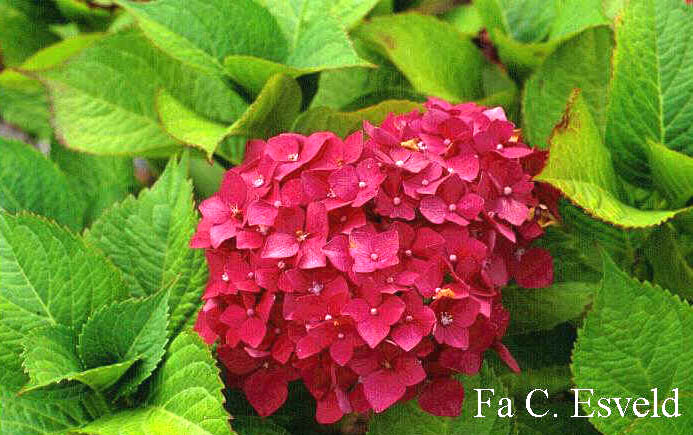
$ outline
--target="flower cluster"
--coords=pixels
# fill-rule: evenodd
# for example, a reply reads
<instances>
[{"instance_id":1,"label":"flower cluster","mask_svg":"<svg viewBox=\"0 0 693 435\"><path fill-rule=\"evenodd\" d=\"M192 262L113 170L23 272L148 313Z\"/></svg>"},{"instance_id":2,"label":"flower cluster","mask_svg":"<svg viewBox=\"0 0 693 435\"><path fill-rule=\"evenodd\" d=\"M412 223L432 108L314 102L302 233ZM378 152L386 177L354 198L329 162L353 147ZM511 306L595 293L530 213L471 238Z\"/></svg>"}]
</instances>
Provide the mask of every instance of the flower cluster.
<instances>
[{"instance_id":1,"label":"flower cluster","mask_svg":"<svg viewBox=\"0 0 693 435\"><path fill-rule=\"evenodd\" d=\"M218 193L200 203L202 218L190 246L205 249L211 273L195 328L209 344L219 340L218 355L228 372L230 385L240 387L260 416L272 415L286 400L288 382L301 378L317 402L317 421L330 424L350 412L383 411L396 402L416 398L423 409L436 415L453 416L460 413L464 390L452 375L478 373L486 349L494 349L513 371L520 369L501 341L510 317L502 305L500 290L511 278L524 287L541 287L552 283L552 259L545 250L529 246L556 214L556 197L531 181L545 162L545 154L527 147L501 108L488 109L471 103L455 105L431 98L424 111L389 117L378 127L364 122L365 135L359 131L343 140L328 131L305 136L290 133L248 142L245 162L226 173Z\"/></svg>"}]
</instances>

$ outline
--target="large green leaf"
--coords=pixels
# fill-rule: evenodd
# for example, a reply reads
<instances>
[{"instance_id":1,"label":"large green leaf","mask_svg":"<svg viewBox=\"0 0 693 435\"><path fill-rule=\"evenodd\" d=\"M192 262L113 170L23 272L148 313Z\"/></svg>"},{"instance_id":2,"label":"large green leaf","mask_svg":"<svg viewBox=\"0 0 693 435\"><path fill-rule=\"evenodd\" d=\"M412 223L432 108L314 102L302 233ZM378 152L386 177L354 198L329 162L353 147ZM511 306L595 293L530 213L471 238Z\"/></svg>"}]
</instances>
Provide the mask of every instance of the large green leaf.
<instances>
[{"instance_id":1,"label":"large green leaf","mask_svg":"<svg viewBox=\"0 0 693 435\"><path fill-rule=\"evenodd\" d=\"M24 210L31 211L52 218L74 230L78 230L82 228L85 205L83 199L76 195L72 189L67 177L51 162L47 159L34 147L18 141L0 138L0 152L3 156L0 160L0 207L10 212L18 212Z\"/></svg>"},{"instance_id":2,"label":"large green leaf","mask_svg":"<svg viewBox=\"0 0 693 435\"><path fill-rule=\"evenodd\" d=\"M54 143L51 147L50 156L68 177L68 181L75 193L85 200L86 204L85 219L85 224L89 224L101 215L105 210L135 191L137 187L137 182L134 176L134 166L132 158L112 156L100 156L72 151L59 144Z\"/></svg>"},{"instance_id":3,"label":"large green leaf","mask_svg":"<svg viewBox=\"0 0 693 435\"><path fill-rule=\"evenodd\" d=\"M470 37L459 32L451 25L433 17L414 14L406 14L384 17L377 17L356 29L356 35L373 45L378 51L389 59L405 76L418 92L455 101L475 99L482 96L482 82L481 77L482 55L472 42Z\"/></svg>"},{"instance_id":4,"label":"large green leaf","mask_svg":"<svg viewBox=\"0 0 693 435\"><path fill-rule=\"evenodd\" d=\"M130 361L140 359L126 377L119 383L117 395L124 396L134 391L140 383L149 377L163 356L167 338L167 327L168 293L163 291L155 295L142 299L132 299L110 305L99 310L88 320L79 336L78 353L85 367L89 369L117 364L124 364Z\"/></svg>"},{"instance_id":5,"label":"large green leaf","mask_svg":"<svg viewBox=\"0 0 693 435\"><path fill-rule=\"evenodd\" d=\"M465 390L465 398L461 415L455 418L434 416L423 411L415 401L411 401L404 404L393 406L381 414L375 414L370 421L368 435L446 435L463 434L468 433L478 435L498 435L510 433L510 418L498 418L497 411L498 398L507 397L506 391L492 369L485 365L478 376L462 378ZM483 392L482 400L487 400L491 397L491 407L481 405L484 418L475 418L478 408L478 395L474 388L494 389L494 393L487 391Z\"/></svg>"},{"instance_id":6,"label":"large green leaf","mask_svg":"<svg viewBox=\"0 0 693 435\"><path fill-rule=\"evenodd\" d=\"M252 92L258 92L273 74L282 72L294 77L326 69L360 65L365 64L355 53L340 21L331 11L332 5L324 1L286 0L268 0L264 1L240 0L235 1L167 0L143 3L122 0L118 2L134 15L139 25L151 40L172 56L203 71L218 73L225 71L236 81ZM352 25L372 7L373 1L359 1L334 6L345 23ZM227 37L227 35L241 35L241 37Z\"/></svg>"},{"instance_id":7,"label":"large green leaf","mask_svg":"<svg viewBox=\"0 0 693 435\"><path fill-rule=\"evenodd\" d=\"M641 228L656 225L674 216L682 210L642 210L632 207L621 201L622 187L612 165L610 154L604 145L598 129L586 104L579 91L574 91L570 98L566 114L554 131L551 141L551 152L546 166L536 179L550 184L560 190L572 201L594 216L607 222L623 227Z\"/></svg>"},{"instance_id":8,"label":"large green leaf","mask_svg":"<svg viewBox=\"0 0 693 435\"><path fill-rule=\"evenodd\" d=\"M197 215L193 207L192 185L186 177L188 163L186 158L180 162L175 158L170 160L167 168L152 188L143 190L137 199L130 197L106 211L93 225L85 237L102 249L122 272L133 296L151 295L162 289L169 289L170 331L175 333L196 309L207 277L207 269L202 251L189 249L188 244L196 225Z\"/></svg>"},{"instance_id":9,"label":"large green leaf","mask_svg":"<svg viewBox=\"0 0 693 435\"><path fill-rule=\"evenodd\" d=\"M36 390L59 387L71 387L74 381L81 383L97 391L106 390L116 383L138 359L133 359L109 365L85 369L77 354L75 330L62 325L52 325L32 331L24 340L23 366L29 377L29 383L22 388L21 393L28 393Z\"/></svg>"},{"instance_id":10,"label":"large green leaf","mask_svg":"<svg viewBox=\"0 0 693 435\"><path fill-rule=\"evenodd\" d=\"M144 406L137 409L119 412L90 423L74 433L96 435L152 435L175 434L198 435L227 435L232 433L228 422L229 418L223 407L224 399L221 392L223 385L219 377L219 372L208 348L193 333L185 332L177 337L171 344L164 363L153 380L151 394Z\"/></svg>"},{"instance_id":11,"label":"large green leaf","mask_svg":"<svg viewBox=\"0 0 693 435\"><path fill-rule=\"evenodd\" d=\"M690 79L693 74L693 8L684 1L674 0L630 0L616 23L616 46L613 62L613 82L610 100L606 133L607 143L613 151L617 170L630 181L648 187L651 183L650 172L647 159L647 141L653 141L693 157L693 84Z\"/></svg>"},{"instance_id":12,"label":"large green leaf","mask_svg":"<svg viewBox=\"0 0 693 435\"><path fill-rule=\"evenodd\" d=\"M523 99L523 133L530 144L537 147L546 147L553 128L560 120L571 92L575 88L579 88L603 137L605 125L607 91L610 78L611 51L613 44L611 30L606 25L586 30L562 44L550 55L539 69L526 83Z\"/></svg>"},{"instance_id":13,"label":"large green leaf","mask_svg":"<svg viewBox=\"0 0 693 435\"><path fill-rule=\"evenodd\" d=\"M584 282L557 282L547 288L539 289L524 289L516 287L507 288L503 290L503 302L511 314L511 323L508 330L509 334L520 334L536 330L551 329L560 323L580 318L585 312L586 308L591 302L598 283Z\"/></svg>"},{"instance_id":14,"label":"large green leaf","mask_svg":"<svg viewBox=\"0 0 693 435\"><path fill-rule=\"evenodd\" d=\"M52 6L47 2L35 2L28 0L0 0L0 48L2 52L1 61L7 66L15 66L20 64L29 56L40 49L58 40L58 36L49 31L48 20L53 13Z\"/></svg>"},{"instance_id":15,"label":"large green leaf","mask_svg":"<svg viewBox=\"0 0 693 435\"><path fill-rule=\"evenodd\" d=\"M138 24L151 40L170 55L187 64L209 73L223 73L223 59L229 55L250 55L279 61L287 55L287 42L280 37L281 31L274 17L259 4L251 0L224 1L216 0L209 1L197 0L161 0L145 3L124 0L117 2L134 16Z\"/></svg>"},{"instance_id":16,"label":"large green leaf","mask_svg":"<svg viewBox=\"0 0 693 435\"><path fill-rule=\"evenodd\" d=\"M17 126L26 132L46 139L52 135L48 98L45 89L39 81L11 69L6 69L0 73L0 114L4 120ZM17 68L23 71L35 71L55 66L63 62L103 36L103 34L95 33L91 34L84 34L55 43L37 52L30 57Z\"/></svg>"},{"instance_id":17,"label":"large green leaf","mask_svg":"<svg viewBox=\"0 0 693 435\"><path fill-rule=\"evenodd\" d=\"M155 108L156 93L163 87L184 104L204 116L217 121L229 122L241 114L245 108L245 102L219 77L198 72L167 56L150 45L140 33L132 30L125 30L99 40L62 65L38 73L42 81L47 85L51 99L56 132L68 147L96 154L135 155L165 155L181 146L160 127Z\"/></svg>"},{"instance_id":18,"label":"large green leaf","mask_svg":"<svg viewBox=\"0 0 693 435\"><path fill-rule=\"evenodd\" d=\"M22 351L21 342L28 332L37 327L60 324L79 330L86 320L96 310L126 296L126 290L120 274L98 251L87 245L78 237L58 226L43 219L29 215L13 216L0 211L0 367L0 384L13 388L21 386L26 380L19 365L19 356Z\"/></svg>"},{"instance_id":19,"label":"large green leaf","mask_svg":"<svg viewBox=\"0 0 693 435\"><path fill-rule=\"evenodd\" d=\"M590 420L599 430L606 434L632 433L637 434L685 434L691 426L691 413L685 411L693 406L693 336L689 333L693 327L693 309L687 304L660 287L636 281L618 269L611 259L604 256L604 280L596 297L593 309L587 316L583 327L580 331L573 355L572 371L577 388L593 389L595 394L589 405L583 405L582 415L595 414ZM652 388L658 388L660 408L664 399L672 395L672 389L677 387L683 417L673 418L636 418L630 408L624 418L619 415L615 403L611 402L612 414L609 418L600 418L597 413L603 411L597 407L597 397L622 398L622 406L627 398L645 397L652 400ZM590 393L583 390L580 401L586 401ZM652 414L652 401L649 406L639 408L642 413L645 407ZM668 404L669 413L673 411L673 405ZM661 407L657 412L662 415Z\"/></svg>"},{"instance_id":20,"label":"large green leaf","mask_svg":"<svg viewBox=\"0 0 693 435\"><path fill-rule=\"evenodd\" d=\"M401 114L422 108L420 104L411 101L401 100L388 100L373 106L352 112L342 112L326 107L320 107L308 110L300 115L296 120L293 130L304 134L310 134L317 131L329 130L342 137L346 136L361 128L363 121L367 120L373 123L379 123L383 121L389 113Z\"/></svg>"},{"instance_id":21,"label":"large green leaf","mask_svg":"<svg viewBox=\"0 0 693 435\"><path fill-rule=\"evenodd\" d=\"M67 398L60 400L47 400L43 396L24 395L18 397L15 393L9 392L0 388L0 432L4 435L53 435L62 434L66 431L83 425L107 412L107 406L97 394L88 391L79 397Z\"/></svg>"}]
</instances>

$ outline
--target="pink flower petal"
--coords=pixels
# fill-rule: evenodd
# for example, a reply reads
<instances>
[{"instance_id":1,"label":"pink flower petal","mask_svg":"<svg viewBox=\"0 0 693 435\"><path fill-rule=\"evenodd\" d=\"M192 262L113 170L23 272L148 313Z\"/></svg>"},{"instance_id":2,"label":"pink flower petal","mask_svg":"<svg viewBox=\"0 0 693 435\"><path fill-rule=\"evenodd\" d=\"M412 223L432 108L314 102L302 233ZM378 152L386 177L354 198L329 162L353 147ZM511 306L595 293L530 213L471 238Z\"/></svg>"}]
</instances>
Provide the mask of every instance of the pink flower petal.
<instances>
[{"instance_id":1,"label":"pink flower petal","mask_svg":"<svg viewBox=\"0 0 693 435\"><path fill-rule=\"evenodd\" d=\"M261 256L263 258L285 258L295 256L299 249L299 244L295 236L283 233L274 233L269 236L266 241Z\"/></svg>"}]
</instances>

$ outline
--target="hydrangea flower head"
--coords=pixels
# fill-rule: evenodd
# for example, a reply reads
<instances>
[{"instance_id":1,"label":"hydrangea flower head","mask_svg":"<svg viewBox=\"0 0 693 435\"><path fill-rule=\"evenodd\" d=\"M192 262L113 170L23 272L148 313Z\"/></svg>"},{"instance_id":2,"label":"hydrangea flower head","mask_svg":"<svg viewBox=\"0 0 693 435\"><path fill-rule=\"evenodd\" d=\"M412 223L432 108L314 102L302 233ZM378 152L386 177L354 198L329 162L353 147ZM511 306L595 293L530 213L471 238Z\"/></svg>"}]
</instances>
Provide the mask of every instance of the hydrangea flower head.
<instances>
[{"instance_id":1,"label":"hydrangea flower head","mask_svg":"<svg viewBox=\"0 0 693 435\"><path fill-rule=\"evenodd\" d=\"M218 193L199 204L202 217L190 247L205 249L210 274L195 328L206 343L218 342L218 356L228 370L228 385L242 388L252 406L263 416L273 414L286 400L288 383L300 379L316 400L316 419L329 424L352 412L382 412L399 401L417 398L422 409L438 416L460 415L465 390L453 375L478 373L486 351L494 351L514 372L520 369L502 341L510 317L502 304L502 287L512 280L528 289L548 286L554 277L550 253L531 244L557 216L556 194L531 180L545 162L545 153L528 147L501 108L487 108L471 103L455 104L432 98L424 106L425 110L387 117L379 126L368 123L344 140L328 131L305 135L290 133L248 142L245 162L227 171Z\"/></svg>"}]
</instances>

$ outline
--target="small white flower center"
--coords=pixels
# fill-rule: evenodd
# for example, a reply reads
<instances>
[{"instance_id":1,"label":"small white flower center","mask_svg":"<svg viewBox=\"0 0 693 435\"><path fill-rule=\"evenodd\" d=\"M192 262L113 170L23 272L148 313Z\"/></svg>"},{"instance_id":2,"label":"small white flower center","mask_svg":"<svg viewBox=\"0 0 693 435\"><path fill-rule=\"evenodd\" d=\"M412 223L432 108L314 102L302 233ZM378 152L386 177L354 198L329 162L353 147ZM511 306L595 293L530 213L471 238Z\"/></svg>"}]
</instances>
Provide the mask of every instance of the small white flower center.
<instances>
[{"instance_id":1,"label":"small white flower center","mask_svg":"<svg viewBox=\"0 0 693 435\"><path fill-rule=\"evenodd\" d=\"M405 255L408 256L412 256L412 251L410 249L406 249L408 250L405 250Z\"/></svg>"},{"instance_id":2,"label":"small white flower center","mask_svg":"<svg viewBox=\"0 0 693 435\"><path fill-rule=\"evenodd\" d=\"M448 207L449 211L453 212L456 211L456 204L450 204Z\"/></svg>"},{"instance_id":3,"label":"small white flower center","mask_svg":"<svg viewBox=\"0 0 693 435\"><path fill-rule=\"evenodd\" d=\"M497 144L496 148L497 150L501 150L505 147L501 144Z\"/></svg>"},{"instance_id":4,"label":"small white flower center","mask_svg":"<svg viewBox=\"0 0 693 435\"><path fill-rule=\"evenodd\" d=\"M389 276L386 280L386 282L392 284L390 283L394 283L395 279L393 276Z\"/></svg>"},{"instance_id":5,"label":"small white flower center","mask_svg":"<svg viewBox=\"0 0 693 435\"><path fill-rule=\"evenodd\" d=\"M254 315L255 313L255 312L252 308L248 308L246 311L247 316L250 317Z\"/></svg>"},{"instance_id":6,"label":"small white flower center","mask_svg":"<svg viewBox=\"0 0 693 435\"><path fill-rule=\"evenodd\" d=\"M413 316L409 315L408 314L405 318L405 321L408 322L412 322L413 320Z\"/></svg>"},{"instance_id":7,"label":"small white flower center","mask_svg":"<svg viewBox=\"0 0 693 435\"><path fill-rule=\"evenodd\" d=\"M331 198L336 198L336 194L333 189L329 189L329 190L326 195L326 197Z\"/></svg>"},{"instance_id":8,"label":"small white flower center","mask_svg":"<svg viewBox=\"0 0 693 435\"><path fill-rule=\"evenodd\" d=\"M324 318L325 321L329 321L332 320L332 316L330 314L326 314Z\"/></svg>"},{"instance_id":9,"label":"small white flower center","mask_svg":"<svg viewBox=\"0 0 693 435\"><path fill-rule=\"evenodd\" d=\"M318 295L320 294L324 287L325 286L321 283L317 282L313 282L312 286L310 287L309 287L308 291L313 294Z\"/></svg>"},{"instance_id":10,"label":"small white flower center","mask_svg":"<svg viewBox=\"0 0 693 435\"><path fill-rule=\"evenodd\" d=\"M495 217L495 213L496 212L490 211L486 214L491 218Z\"/></svg>"},{"instance_id":11,"label":"small white flower center","mask_svg":"<svg viewBox=\"0 0 693 435\"><path fill-rule=\"evenodd\" d=\"M373 315L377 315L378 313L378 309L376 308L371 308L370 310L370 314Z\"/></svg>"},{"instance_id":12,"label":"small white flower center","mask_svg":"<svg viewBox=\"0 0 693 435\"><path fill-rule=\"evenodd\" d=\"M253 186L256 187L261 187L264 183L265 182L264 177L260 175L260 176L253 181Z\"/></svg>"},{"instance_id":13,"label":"small white flower center","mask_svg":"<svg viewBox=\"0 0 693 435\"><path fill-rule=\"evenodd\" d=\"M439 293L442 289L440 287L436 287L438 288L435 288L434 292L437 293Z\"/></svg>"},{"instance_id":14,"label":"small white flower center","mask_svg":"<svg viewBox=\"0 0 693 435\"><path fill-rule=\"evenodd\" d=\"M452 173L454 172L454 168L450 167L447 168L448 173Z\"/></svg>"},{"instance_id":15,"label":"small white flower center","mask_svg":"<svg viewBox=\"0 0 693 435\"><path fill-rule=\"evenodd\" d=\"M503 192L505 195L509 195L512 194L513 191L511 187L509 186L505 186L503 190Z\"/></svg>"},{"instance_id":16,"label":"small white flower center","mask_svg":"<svg viewBox=\"0 0 693 435\"><path fill-rule=\"evenodd\" d=\"M299 157L299 154L297 153L292 153L294 154L289 154L287 157L288 160L294 162L298 161Z\"/></svg>"},{"instance_id":17,"label":"small white flower center","mask_svg":"<svg viewBox=\"0 0 693 435\"><path fill-rule=\"evenodd\" d=\"M280 261L277 263L277 267L281 270L285 268L286 267L286 263L284 261Z\"/></svg>"},{"instance_id":18,"label":"small white flower center","mask_svg":"<svg viewBox=\"0 0 693 435\"><path fill-rule=\"evenodd\" d=\"M377 253L372 253L371 252L370 257L372 261L377 261L379 257Z\"/></svg>"},{"instance_id":19,"label":"small white flower center","mask_svg":"<svg viewBox=\"0 0 693 435\"><path fill-rule=\"evenodd\" d=\"M366 186L366 182L364 181L360 181L358 184L359 188L365 188Z\"/></svg>"},{"instance_id":20,"label":"small white flower center","mask_svg":"<svg viewBox=\"0 0 693 435\"><path fill-rule=\"evenodd\" d=\"M342 223L345 223L347 220L347 216L343 215L345 216L341 216L340 218L340 222Z\"/></svg>"},{"instance_id":21,"label":"small white flower center","mask_svg":"<svg viewBox=\"0 0 693 435\"><path fill-rule=\"evenodd\" d=\"M275 208L277 208L281 207L282 203L280 200L275 200L273 204Z\"/></svg>"},{"instance_id":22,"label":"small white flower center","mask_svg":"<svg viewBox=\"0 0 693 435\"><path fill-rule=\"evenodd\" d=\"M225 272L224 272L221 277L224 282L228 282L229 281L229 277L227 273Z\"/></svg>"},{"instance_id":23,"label":"small white flower center","mask_svg":"<svg viewBox=\"0 0 693 435\"><path fill-rule=\"evenodd\" d=\"M453 323L453 318L451 314L446 312L443 312L440 317L440 321L443 326L448 326Z\"/></svg>"},{"instance_id":24,"label":"small white flower center","mask_svg":"<svg viewBox=\"0 0 693 435\"><path fill-rule=\"evenodd\" d=\"M457 257L455 254L451 254L449 257L449 260L452 262L456 262L458 258Z\"/></svg>"},{"instance_id":25,"label":"small white flower center","mask_svg":"<svg viewBox=\"0 0 693 435\"><path fill-rule=\"evenodd\" d=\"M421 185L426 186L430 184L428 183L430 183L428 179L424 179L421 181Z\"/></svg>"},{"instance_id":26,"label":"small white flower center","mask_svg":"<svg viewBox=\"0 0 693 435\"><path fill-rule=\"evenodd\" d=\"M398 206L399 205L400 205L402 201L400 197L394 197L393 200L394 205Z\"/></svg>"},{"instance_id":27,"label":"small white flower center","mask_svg":"<svg viewBox=\"0 0 693 435\"><path fill-rule=\"evenodd\" d=\"M427 149L427 145L424 142L420 141L417 144L417 148L422 151Z\"/></svg>"},{"instance_id":28,"label":"small white flower center","mask_svg":"<svg viewBox=\"0 0 693 435\"><path fill-rule=\"evenodd\" d=\"M259 225L257 229L258 232L263 235L267 235L267 234L269 230L268 226L263 225Z\"/></svg>"},{"instance_id":29,"label":"small white flower center","mask_svg":"<svg viewBox=\"0 0 693 435\"><path fill-rule=\"evenodd\" d=\"M254 277L254 273L252 272L248 272L247 277L249 279L253 279Z\"/></svg>"},{"instance_id":30,"label":"small white flower center","mask_svg":"<svg viewBox=\"0 0 693 435\"><path fill-rule=\"evenodd\" d=\"M340 332L340 334L339 332L337 336L338 338L339 339L344 339L345 337L345 335L344 334Z\"/></svg>"},{"instance_id":31,"label":"small white flower center","mask_svg":"<svg viewBox=\"0 0 693 435\"><path fill-rule=\"evenodd\" d=\"M443 142L445 146L448 146L452 143L450 139L446 138Z\"/></svg>"},{"instance_id":32,"label":"small white flower center","mask_svg":"<svg viewBox=\"0 0 693 435\"><path fill-rule=\"evenodd\" d=\"M396 166L398 167L402 167L404 165L404 161L402 160L397 160L395 163Z\"/></svg>"}]
</instances>

